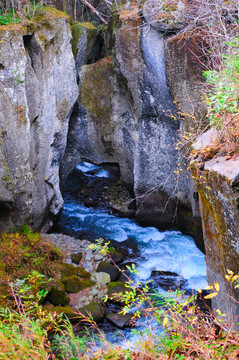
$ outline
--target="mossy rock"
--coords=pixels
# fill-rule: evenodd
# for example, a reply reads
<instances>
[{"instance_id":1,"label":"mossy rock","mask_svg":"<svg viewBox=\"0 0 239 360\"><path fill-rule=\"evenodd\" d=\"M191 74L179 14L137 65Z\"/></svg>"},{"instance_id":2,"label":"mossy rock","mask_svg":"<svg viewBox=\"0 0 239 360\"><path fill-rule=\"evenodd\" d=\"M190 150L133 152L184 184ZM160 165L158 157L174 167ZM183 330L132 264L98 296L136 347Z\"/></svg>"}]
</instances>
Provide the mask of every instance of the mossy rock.
<instances>
[{"instance_id":1,"label":"mossy rock","mask_svg":"<svg viewBox=\"0 0 239 360\"><path fill-rule=\"evenodd\" d=\"M80 262L82 258L82 254L81 253L77 253L75 254L71 254L71 258L72 262L73 263L78 265Z\"/></svg>"},{"instance_id":2,"label":"mossy rock","mask_svg":"<svg viewBox=\"0 0 239 360\"><path fill-rule=\"evenodd\" d=\"M105 261L101 261L96 271L99 272L104 272L110 275L111 281L114 281L118 279L120 275L120 271L113 265Z\"/></svg>"},{"instance_id":3,"label":"mossy rock","mask_svg":"<svg viewBox=\"0 0 239 360\"><path fill-rule=\"evenodd\" d=\"M78 309L80 313L87 317L91 316L95 322L99 322L103 320L105 316L105 310L104 306L97 302L93 302L83 307Z\"/></svg>"},{"instance_id":4,"label":"mossy rock","mask_svg":"<svg viewBox=\"0 0 239 360\"><path fill-rule=\"evenodd\" d=\"M61 269L62 278L71 276L79 274L78 273L78 267L72 266L74 265L67 264L63 264L62 271Z\"/></svg>"},{"instance_id":5,"label":"mossy rock","mask_svg":"<svg viewBox=\"0 0 239 360\"><path fill-rule=\"evenodd\" d=\"M54 309L54 310L58 315L63 314L63 316L67 317L69 320L77 322L79 321L79 316L74 312L70 306L56 306Z\"/></svg>"},{"instance_id":6,"label":"mossy rock","mask_svg":"<svg viewBox=\"0 0 239 360\"><path fill-rule=\"evenodd\" d=\"M57 305L61 305L63 306L68 304L70 300L70 299L67 295L66 297L66 292L65 285L60 281L58 281L52 288L47 297L47 298L52 304Z\"/></svg>"},{"instance_id":7,"label":"mossy rock","mask_svg":"<svg viewBox=\"0 0 239 360\"><path fill-rule=\"evenodd\" d=\"M91 281L93 280L87 279L82 280L77 276L74 275L64 279L65 288L67 292L74 293L76 293L84 289L92 286L95 285L95 282Z\"/></svg>"},{"instance_id":8,"label":"mossy rock","mask_svg":"<svg viewBox=\"0 0 239 360\"><path fill-rule=\"evenodd\" d=\"M84 269L80 269L78 272L78 276L81 278L85 279L89 279L91 278L91 274Z\"/></svg>"},{"instance_id":9,"label":"mossy rock","mask_svg":"<svg viewBox=\"0 0 239 360\"><path fill-rule=\"evenodd\" d=\"M88 31L87 32L87 47L92 47L92 46L94 43L98 32L95 26L92 24L88 22L83 22L76 24L71 27L72 37L72 42L71 40L72 46L72 51L75 58L77 56L79 39L80 39L84 30Z\"/></svg>"},{"instance_id":10,"label":"mossy rock","mask_svg":"<svg viewBox=\"0 0 239 360\"><path fill-rule=\"evenodd\" d=\"M117 264L118 264L123 261L123 255L112 247L109 247L109 254L112 260Z\"/></svg>"},{"instance_id":11,"label":"mossy rock","mask_svg":"<svg viewBox=\"0 0 239 360\"><path fill-rule=\"evenodd\" d=\"M117 281L119 282L113 282L109 283L107 287L108 287L108 297L113 300L116 301L123 303L121 302L123 302L118 295L119 293L126 294L124 293L128 290L127 289L124 283Z\"/></svg>"},{"instance_id":12,"label":"mossy rock","mask_svg":"<svg viewBox=\"0 0 239 360\"><path fill-rule=\"evenodd\" d=\"M55 308L53 304L49 301L45 301L43 305L42 304L43 310L45 310L50 312L54 312Z\"/></svg>"}]
</instances>

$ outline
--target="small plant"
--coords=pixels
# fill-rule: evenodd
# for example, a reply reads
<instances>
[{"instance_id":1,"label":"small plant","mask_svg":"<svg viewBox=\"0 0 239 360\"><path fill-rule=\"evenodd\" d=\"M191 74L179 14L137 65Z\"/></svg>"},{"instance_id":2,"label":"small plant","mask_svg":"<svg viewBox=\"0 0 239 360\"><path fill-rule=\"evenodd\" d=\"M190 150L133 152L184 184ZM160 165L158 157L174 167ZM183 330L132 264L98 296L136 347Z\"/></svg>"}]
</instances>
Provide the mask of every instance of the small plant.
<instances>
[{"instance_id":1,"label":"small plant","mask_svg":"<svg viewBox=\"0 0 239 360\"><path fill-rule=\"evenodd\" d=\"M15 16L14 11L13 13L13 9L10 13L4 13L1 9L0 11L0 25L7 25L13 23L18 23L20 20L20 18Z\"/></svg>"}]
</instances>

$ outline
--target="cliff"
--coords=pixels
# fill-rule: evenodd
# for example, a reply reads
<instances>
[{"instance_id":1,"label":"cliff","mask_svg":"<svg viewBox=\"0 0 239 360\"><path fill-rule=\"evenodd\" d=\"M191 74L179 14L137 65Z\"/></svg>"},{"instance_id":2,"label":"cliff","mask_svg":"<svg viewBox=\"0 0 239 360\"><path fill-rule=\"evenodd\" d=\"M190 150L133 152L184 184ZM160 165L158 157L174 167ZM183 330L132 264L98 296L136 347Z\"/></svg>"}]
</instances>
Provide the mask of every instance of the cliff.
<instances>
[{"instance_id":1,"label":"cliff","mask_svg":"<svg viewBox=\"0 0 239 360\"><path fill-rule=\"evenodd\" d=\"M239 289L235 289L235 284L230 283L225 277L229 275L228 270L238 275L239 253L239 158L229 158L226 156L218 156L204 162L197 160L192 164L193 173L196 180L198 189L203 229L203 234L206 252L207 272L208 283L213 284L216 280L220 285L220 291L218 295L212 299L213 308L222 310L222 312L228 315L227 319L231 323L236 324L239 316L239 307L237 301L239 297ZM198 152L202 151L205 147L210 146L218 135L215 131L210 130L197 139L194 148Z\"/></svg>"},{"instance_id":2,"label":"cliff","mask_svg":"<svg viewBox=\"0 0 239 360\"><path fill-rule=\"evenodd\" d=\"M1 158L0 171L1 176L0 189L0 227L7 229L9 225L19 226L23 224L29 224L35 229L42 229L47 230L51 225L55 215L59 213L63 203L62 195L59 189L59 167L66 143L69 117L77 96L77 90L74 60L71 49L71 35L69 19L66 15L53 9L48 8L44 16L26 26L16 25L2 26L0 30L0 96L1 110L0 133Z\"/></svg>"}]
</instances>

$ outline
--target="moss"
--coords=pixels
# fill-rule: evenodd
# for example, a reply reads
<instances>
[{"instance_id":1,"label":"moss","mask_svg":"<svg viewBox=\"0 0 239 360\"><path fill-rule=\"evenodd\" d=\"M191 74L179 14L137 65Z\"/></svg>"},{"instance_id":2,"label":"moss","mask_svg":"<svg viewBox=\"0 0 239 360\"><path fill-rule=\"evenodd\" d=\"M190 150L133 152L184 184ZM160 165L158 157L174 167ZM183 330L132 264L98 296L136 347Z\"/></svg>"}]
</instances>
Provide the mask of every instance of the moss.
<instances>
[{"instance_id":1,"label":"moss","mask_svg":"<svg viewBox=\"0 0 239 360\"><path fill-rule=\"evenodd\" d=\"M116 123L111 119L112 107L111 97L114 91L114 86L113 82L114 74L111 55L93 64L87 66L86 71L82 80L79 96L80 101L86 108L90 117L99 129L99 133L101 134L101 142L105 149L105 151L108 155L112 155L113 149L111 137L115 130ZM99 83L101 91L99 93Z\"/></svg>"},{"instance_id":2,"label":"moss","mask_svg":"<svg viewBox=\"0 0 239 360\"><path fill-rule=\"evenodd\" d=\"M91 274L84 269L80 269L78 273L78 276L85 279L90 279L91 278Z\"/></svg>"},{"instance_id":3,"label":"moss","mask_svg":"<svg viewBox=\"0 0 239 360\"><path fill-rule=\"evenodd\" d=\"M78 50L78 48L77 48L80 37L81 37L84 30L85 28L87 32L87 47L91 45L90 44L94 43L98 32L95 26L92 24L88 22L84 23L81 22L81 23L74 24L71 28L72 34L72 42L71 40L72 45L72 49L74 57L76 57Z\"/></svg>"},{"instance_id":4,"label":"moss","mask_svg":"<svg viewBox=\"0 0 239 360\"><path fill-rule=\"evenodd\" d=\"M84 289L92 286L95 285L95 282L91 281L93 280L87 279L82 280L77 276L74 275L64 279L63 282L64 282L66 291L72 293L76 293Z\"/></svg>"},{"instance_id":5,"label":"moss","mask_svg":"<svg viewBox=\"0 0 239 360\"><path fill-rule=\"evenodd\" d=\"M65 285L60 281L59 281L55 283L47 297L50 302L55 305L61 305L63 306L68 304L70 300L70 298L66 296L65 289Z\"/></svg>"},{"instance_id":6,"label":"moss","mask_svg":"<svg viewBox=\"0 0 239 360\"><path fill-rule=\"evenodd\" d=\"M61 269L62 278L70 276L77 275L78 273L78 268L72 265L68 264L63 264L62 271Z\"/></svg>"},{"instance_id":7,"label":"moss","mask_svg":"<svg viewBox=\"0 0 239 360\"><path fill-rule=\"evenodd\" d=\"M79 308L79 312L85 316L88 317L88 316L92 317L95 322L99 322L99 321L103 320L103 319L105 315L105 308L100 304L96 302L93 302L81 308Z\"/></svg>"},{"instance_id":8,"label":"moss","mask_svg":"<svg viewBox=\"0 0 239 360\"><path fill-rule=\"evenodd\" d=\"M82 258L82 254L80 253L73 253L75 254L71 254L71 259L72 263L73 263L78 265L80 262Z\"/></svg>"},{"instance_id":9,"label":"moss","mask_svg":"<svg viewBox=\"0 0 239 360\"><path fill-rule=\"evenodd\" d=\"M79 316L74 312L70 306L57 306L54 308L54 312L60 315L61 314L62 314L70 320L73 321L79 321Z\"/></svg>"},{"instance_id":10,"label":"moss","mask_svg":"<svg viewBox=\"0 0 239 360\"><path fill-rule=\"evenodd\" d=\"M112 282L108 284L108 294L109 298L113 299L113 300L121 302L121 300L118 294L120 293L124 294L127 290L127 289L124 283L117 281L119 282Z\"/></svg>"}]
</instances>

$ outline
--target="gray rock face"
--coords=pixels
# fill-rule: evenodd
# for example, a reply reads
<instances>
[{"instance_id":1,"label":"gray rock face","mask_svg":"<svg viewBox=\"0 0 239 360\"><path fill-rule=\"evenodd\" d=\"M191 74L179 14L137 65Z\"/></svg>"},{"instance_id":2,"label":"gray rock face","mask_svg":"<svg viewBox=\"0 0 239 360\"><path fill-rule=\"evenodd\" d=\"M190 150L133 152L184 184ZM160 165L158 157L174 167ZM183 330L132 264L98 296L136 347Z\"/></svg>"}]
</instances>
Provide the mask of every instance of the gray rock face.
<instances>
[{"instance_id":1,"label":"gray rock face","mask_svg":"<svg viewBox=\"0 0 239 360\"><path fill-rule=\"evenodd\" d=\"M95 164L114 163L119 163L122 180L135 194L137 205L136 217L146 224L156 224L165 228L182 226L188 233L192 233L192 219L190 213L191 209L188 184L186 178L181 177L175 182L175 171L179 162L179 155L175 148L178 137L179 122L173 102L168 90L164 62L164 50L163 39L159 32L149 26L143 26L135 10L130 16L122 14L122 21L115 34L115 45L113 57L104 58L94 64L82 66L79 75L79 102L75 107L73 115L70 121L67 146L61 168L61 179L63 184L68 174L78 162L86 160Z\"/></svg>"},{"instance_id":2,"label":"gray rock face","mask_svg":"<svg viewBox=\"0 0 239 360\"><path fill-rule=\"evenodd\" d=\"M238 324L239 312L238 300L239 296L239 289L235 289L235 284L231 284L224 278L228 275L228 270L237 275L239 271L239 212L238 208L239 202L239 158L235 159L230 159L220 156L205 162L203 170L201 160L199 168L197 168L197 161L194 166L194 172L197 178L197 186L199 194L201 212L204 238L206 251L207 273L208 284L213 284L215 281L219 283L221 289L218 295L212 299L212 304L214 309L221 308L223 313L227 314L227 321L232 324ZM197 150L201 149L212 144L217 134L213 131L209 131L198 139L195 146Z\"/></svg>"},{"instance_id":3,"label":"gray rock face","mask_svg":"<svg viewBox=\"0 0 239 360\"><path fill-rule=\"evenodd\" d=\"M17 226L28 224L34 228L47 230L52 223L51 219L59 212L63 204L63 200L59 187L59 165L65 149L69 117L77 96L77 89L75 73L75 66L70 43L71 38L70 27L66 16L56 17L51 16L46 24L37 24L34 30L0 31L1 44L0 75L0 95L1 111L0 134L1 159L0 170L1 177L0 186L0 206L5 209L0 215L2 228L13 224Z\"/></svg>"}]
</instances>

